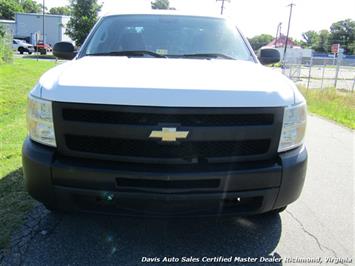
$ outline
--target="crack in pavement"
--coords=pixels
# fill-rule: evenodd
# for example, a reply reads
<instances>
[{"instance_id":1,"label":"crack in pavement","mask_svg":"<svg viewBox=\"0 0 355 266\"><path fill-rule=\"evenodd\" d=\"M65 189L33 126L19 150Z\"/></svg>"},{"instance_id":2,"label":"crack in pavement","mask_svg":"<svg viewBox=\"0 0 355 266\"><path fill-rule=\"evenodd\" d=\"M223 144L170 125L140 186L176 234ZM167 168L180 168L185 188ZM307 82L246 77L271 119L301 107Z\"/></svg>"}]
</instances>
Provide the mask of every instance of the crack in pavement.
<instances>
[{"instance_id":1,"label":"crack in pavement","mask_svg":"<svg viewBox=\"0 0 355 266\"><path fill-rule=\"evenodd\" d=\"M325 249L331 252L336 257L334 258L339 258L335 250L332 249L322 244L321 243L318 238L318 237L313 234L307 230L303 224L291 211L287 210L286 209L286 213L288 213L291 217L294 220L299 224L303 232L305 233L315 240L319 248L323 253ZM339 262L339 264L346 265L348 265L349 264Z\"/></svg>"},{"instance_id":2,"label":"crack in pavement","mask_svg":"<svg viewBox=\"0 0 355 266\"><path fill-rule=\"evenodd\" d=\"M305 205L305 209L306 207L308 211L312 213L312 215L316 220L316 221L318 224L319 225L325 230L329 231L329 228L322 223L324 222L317 217L315 212L307 205ZM349 251L347 247L344 246L343 242L341 242L337 239L335 239L336 243L340 246L347 252L352 252L350 251ZM334 235L332 232L332 236L334 237Z\"/></svg>"}]
</instances>

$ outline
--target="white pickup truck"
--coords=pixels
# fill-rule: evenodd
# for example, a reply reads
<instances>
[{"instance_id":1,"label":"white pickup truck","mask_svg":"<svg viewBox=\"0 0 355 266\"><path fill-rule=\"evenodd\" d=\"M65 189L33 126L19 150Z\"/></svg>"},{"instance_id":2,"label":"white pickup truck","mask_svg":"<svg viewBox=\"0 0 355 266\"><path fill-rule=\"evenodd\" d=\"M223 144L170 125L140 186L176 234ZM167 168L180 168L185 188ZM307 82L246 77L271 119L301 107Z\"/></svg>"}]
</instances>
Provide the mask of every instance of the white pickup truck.
<instances>
[{"instance_id":1,"label":"white pickup truck","mask_svg":"<svg viewBox=\"0 0 355 266\"><path fill-rule=\"evenodd\" d=\"M22 54L26 52L29 54L32 54L35 50L33 45L26 42L27 41L17 39L13 39L12 47L14 51L18 51L21 55Z\"/></svg>"},{"instance_id":2,"label":"white pickup truck","mask_svg":"<svg viewBox=\"0 0 355 266\"><path fill-rule=\"evenodd\" d=\"M296 86L284 76L262 65L278 62L281 56L275 49L263 49L258 59L246 39L230 21L222 17L183 14L172 11L152 11L152 13L134 13L108 15L101 18L92 30L78 53L71 43L60 42L54 46L54 56L71 60L50 70L42 76L29 95L28 116L28 134L23 147L23 166L27 191L51 210L75 210L110 212L132 215L141 214L154 216L217 215L242 215L281 211L300 196L306 174L307 152L303 142L306 124L306 103Z\"/></svg>"}]
</instances>

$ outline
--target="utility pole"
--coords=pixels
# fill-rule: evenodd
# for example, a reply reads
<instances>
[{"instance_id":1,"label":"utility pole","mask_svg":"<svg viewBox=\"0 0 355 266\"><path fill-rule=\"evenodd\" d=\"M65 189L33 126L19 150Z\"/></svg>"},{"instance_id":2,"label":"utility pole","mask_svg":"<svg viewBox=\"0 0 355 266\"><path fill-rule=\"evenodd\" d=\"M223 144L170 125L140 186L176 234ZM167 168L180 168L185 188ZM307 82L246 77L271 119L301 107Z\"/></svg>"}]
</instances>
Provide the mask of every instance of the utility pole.
<instances>
[{"instance_id":1,"label":"utility pole","mask_svg":"<svg viewBox=\"0 0 355 266\"><path fill-rule=\"evenodd\" d=\"M291 21L293 8L296 5L293 2L289 5L288 6L290 7L290 11L288 25L286 40L284 49L283 62L283 66L285 62L287 48L289 35Z\"/></svg>"},{"instance_id":2,"label":"utility pole","mask_svg":"<svg viewBox=\"0 0 355 266\"><path fill-rule=\"evenodd\" d=\"M277 30L275 38L275 43L274 47L277 48L277 43L279 34L281 34L281 29L282 23L280 22L277 27Z\"/></svg>"},{"instance_id":3,"label":"utility pole","mask_svg":"<svg viewBox=\"0 0 355 266\"><path fill-rule=\"evenodd\" d=\"M45 0L43 0L43 23L42 27L43 26L42 30L43 38L43 43L45 43Z\"/></svg>"},{"instance_id":4,"label":"utility pole","mask_svg":"<svg viewBox=\"0 0 355 266\"><path fill-rule=\"evenodd\" d=\"M231 0L216 0L216 2L221 1L222 2L221 5L221 15L223 15L225 7L225 1L231 2L229 1Z\"/></svg>"}]
</instances>

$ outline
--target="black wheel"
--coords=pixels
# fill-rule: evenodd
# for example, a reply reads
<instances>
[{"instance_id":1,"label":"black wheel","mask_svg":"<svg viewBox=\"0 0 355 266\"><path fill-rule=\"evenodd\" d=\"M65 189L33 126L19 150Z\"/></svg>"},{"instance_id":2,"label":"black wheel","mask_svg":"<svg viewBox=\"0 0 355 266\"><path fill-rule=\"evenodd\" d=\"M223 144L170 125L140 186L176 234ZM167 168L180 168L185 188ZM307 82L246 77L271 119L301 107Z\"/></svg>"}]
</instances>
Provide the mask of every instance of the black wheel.
<instances>
[{"instance_id":1,"label":"black wheel","mask_svg":"<svg viewBox=\"0 0 355 266\"><path fill-rule=\"evenodd\" d=\"M287 206L282 207L277 209L275 209L270 212L276 213L280 213L286 210Z\"/></svg>"},{"instance_id":2,"label":"black wheel","mask_svg":"<svg viewBox=\"0 0 355 266\"><path fill-rule=\"evenodd\" d=\"M25 50L23 47L19 47L18 50L20 54L24 54Z\"/></svg>"},{"instance_id":3,"label":"black wheel","mask_svg":"<svg viewBox=\"0 0 355 266\"><path fill-rule=\"evenodd\" d=\"M33 54L31 53L33 52L28 52L29 55Z\"/></svg>"}]
</instances>

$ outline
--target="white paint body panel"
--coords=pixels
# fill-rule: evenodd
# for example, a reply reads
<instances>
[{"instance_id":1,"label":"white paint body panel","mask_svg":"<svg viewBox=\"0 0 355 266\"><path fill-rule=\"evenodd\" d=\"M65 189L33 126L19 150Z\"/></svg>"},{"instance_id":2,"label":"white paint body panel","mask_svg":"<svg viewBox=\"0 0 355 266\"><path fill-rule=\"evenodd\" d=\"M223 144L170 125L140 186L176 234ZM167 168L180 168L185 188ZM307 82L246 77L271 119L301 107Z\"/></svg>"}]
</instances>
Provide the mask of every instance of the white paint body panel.
<instances>
[{"instance_id":1,"label":"white paint body panel","mask_svg":"<svg viewBox=\"0 0 355 266\"><path fill-rule=\"evenodd\" d=\"M99 57L91 56L68 62L51 69L40 78L39 85L35 87L32 93L48 100L64 102L87 103L140 106L202 107L267 107L288 106L300 101L304 101L303 97L299 94L293 82L279 73L256 63L243 61L231 60L174 59L146 58L108 57Z\"/></svg>"}]
</instances>

